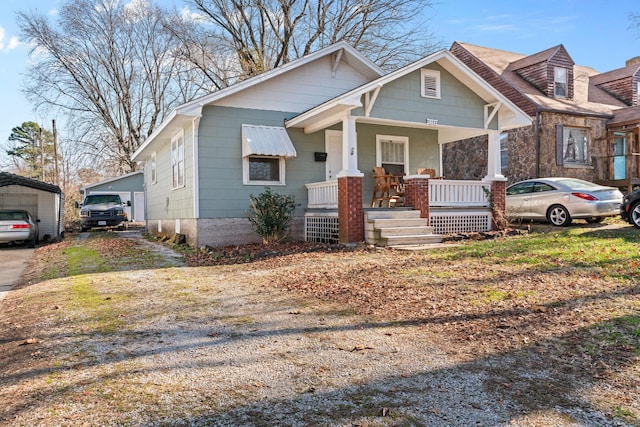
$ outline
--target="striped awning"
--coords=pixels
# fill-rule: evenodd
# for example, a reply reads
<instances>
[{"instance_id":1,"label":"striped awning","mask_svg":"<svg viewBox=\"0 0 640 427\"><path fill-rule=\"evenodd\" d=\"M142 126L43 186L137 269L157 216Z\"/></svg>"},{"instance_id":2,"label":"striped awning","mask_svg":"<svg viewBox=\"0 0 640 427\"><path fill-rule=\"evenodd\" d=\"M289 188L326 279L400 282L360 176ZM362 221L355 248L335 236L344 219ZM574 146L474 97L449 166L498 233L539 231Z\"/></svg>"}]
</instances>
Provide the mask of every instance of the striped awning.
<instances>
[{"instance_id":1,"label":"striped awning","mask_svg":"<svg viewBox=\"0 0 640 427\"><path fill-rule=\"evenodd\" d=\"M289 136L284 127L278 127L242 124L242 136L243 140L242 149L242 156L245 157L252 155L260 155L284 157L296 157L297 153Z\"/></svg>"}]
</instances>

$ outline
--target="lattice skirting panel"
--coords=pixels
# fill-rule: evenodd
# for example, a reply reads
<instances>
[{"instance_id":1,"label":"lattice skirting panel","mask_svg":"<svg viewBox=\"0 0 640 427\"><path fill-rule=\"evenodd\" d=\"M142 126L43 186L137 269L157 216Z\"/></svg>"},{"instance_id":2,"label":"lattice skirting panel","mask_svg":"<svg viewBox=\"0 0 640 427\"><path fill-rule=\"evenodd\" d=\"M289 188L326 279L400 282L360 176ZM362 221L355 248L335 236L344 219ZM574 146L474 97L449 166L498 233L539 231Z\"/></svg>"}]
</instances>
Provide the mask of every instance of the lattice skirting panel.
<instances>
[{"instance_id":1,"label":"lattice skirting panel","mask_svg":"<svg viewBox=\"0 0 640 427\"><path fill-rule=\"evenodd\" d=\"M305 214L305 241L311 242L328 243L339 243L339 229L337 213L329 213L323 214L319 213Z\"/></svg>"},{"instance_id":2,"label":"lattice skirting panel","mask_svg":"<svg viewBox=\"0 0 640 427\"><path fill-rule=\"evenodd\" d=\"M490 211L460 212L432 212L430 214L430 225L434 227L434 232L438 234L464 233L470 232L483 232L491 230L492 216Z\"/></svg>"}]
</instances>

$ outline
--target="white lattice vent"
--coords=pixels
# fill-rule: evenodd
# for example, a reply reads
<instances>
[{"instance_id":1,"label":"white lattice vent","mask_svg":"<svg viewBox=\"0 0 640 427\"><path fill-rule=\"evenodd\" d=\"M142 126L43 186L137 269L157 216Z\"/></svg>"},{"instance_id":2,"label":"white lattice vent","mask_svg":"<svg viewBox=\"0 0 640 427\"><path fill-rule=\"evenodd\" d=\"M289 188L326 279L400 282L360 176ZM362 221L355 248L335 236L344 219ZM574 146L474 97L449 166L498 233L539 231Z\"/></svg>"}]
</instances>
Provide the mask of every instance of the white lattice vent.
<instances>
[{"instance_id":1,"label":"white lattice vent","mask_svg":"<svg viewBox=\"0 0 640 427\"><path fill-rule=\"evenodd\" d=\"M339 230L337 214L331 215L314 214L312 215L305 215L305 240L309 242L330 243L339 243Z\"/></svg>"},{"instance_id":2,"label":"white lattice vent","mask_svg":"<svg viewBox=\"0 0 640 427\"><path fill-rule=\"evenodd\" d=\"M492 218L490 210L485 212L462 212L458 213L446 212L431 212L430 217L430 225L434 227L434 232L438 234L445 234L490 231Z\"/></svg>"}]
</instances>

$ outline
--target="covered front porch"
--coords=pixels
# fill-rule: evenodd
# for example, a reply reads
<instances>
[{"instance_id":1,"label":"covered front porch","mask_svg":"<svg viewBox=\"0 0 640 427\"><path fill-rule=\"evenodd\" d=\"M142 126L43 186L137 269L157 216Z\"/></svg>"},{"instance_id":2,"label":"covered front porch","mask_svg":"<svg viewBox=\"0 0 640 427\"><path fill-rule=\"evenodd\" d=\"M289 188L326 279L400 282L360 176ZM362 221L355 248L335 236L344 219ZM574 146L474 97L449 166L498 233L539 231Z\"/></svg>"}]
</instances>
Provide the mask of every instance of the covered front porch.
<instances>
[{"instance_id":1,"label":"covered front porch","mask_svg":"<svg viewBox=\"0 0 640 427\"><path fill-rule=\"evenodd\" d=\"M405 183L405 200L388 208L363 205L363 214L366 222L367 213L373 211L402 211L420 209L420 217L426 219L425 225L432 226L434 234L464 233L478 231L490 231L495 227L490 198L493 183L485 181L471 181L436 179L423 175L409 175L404 177ZM305 239L309 241L332 242L339 242L338 205L338 179L331 181L327 181L307 184L308 202L305 217ZM419 191L421 200L412 200L410 195ZM365 242L372 243L368 238L365 231ZM368 195L363 194L365 200ZM365 222L364 229L368 228ZM426 198L427 203L423 203Z\"/></svg>"},{"instance_id":2,"label":"covered front porch","mask_svg":"<svg viewBox=\"0 0 640 427\"><path fill-rule=\"evenodd\" d=\"M416 211L419 224L413 216L409 228L426 227L435 234L491 230L500 225L499 217L504 217L506 178L501 175L500 146L500 133L508 129L529 125L531 119L462 64L447 51L442 51L345 94L285 122L286 127L302 129L305 134L324 133L325 147L318 157L326 160L326 180L306 184L308 200L305 216L305 235L307 240L353 243L372 240L367 232L371 211ZM479 181L455 181L443 176L442 151L445 144L486 134L488 140L486 177ZM374 168L382 168L389 174L400 177L403 187L400 196L385 208L372 206L372 195L375 187ZM420 169L432 169L439 178L419 173ZM385 234L377 230L376 236Z\"/></svg>"}]
</instances>

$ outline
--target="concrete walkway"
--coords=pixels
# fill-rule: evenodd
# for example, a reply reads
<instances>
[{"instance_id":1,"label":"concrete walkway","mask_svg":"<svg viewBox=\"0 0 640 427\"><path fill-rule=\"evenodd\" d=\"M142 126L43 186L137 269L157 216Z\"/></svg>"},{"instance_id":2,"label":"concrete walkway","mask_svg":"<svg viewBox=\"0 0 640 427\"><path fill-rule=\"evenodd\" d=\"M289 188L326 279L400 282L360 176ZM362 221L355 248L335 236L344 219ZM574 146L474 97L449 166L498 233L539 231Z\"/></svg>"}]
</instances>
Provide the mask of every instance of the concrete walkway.
<instances>
[{"instance_id":1,"label":"concrete walkway","mask_svg":"<svg viewBox=\"0 0 640 427\"><path fill-rule=\"evenodd\" d=\"M10 247L4 246L0 248L0 301L3 299L20 277L34 253L35 249L30 249L22 247Z\"/></svg>"}]
</instances>

